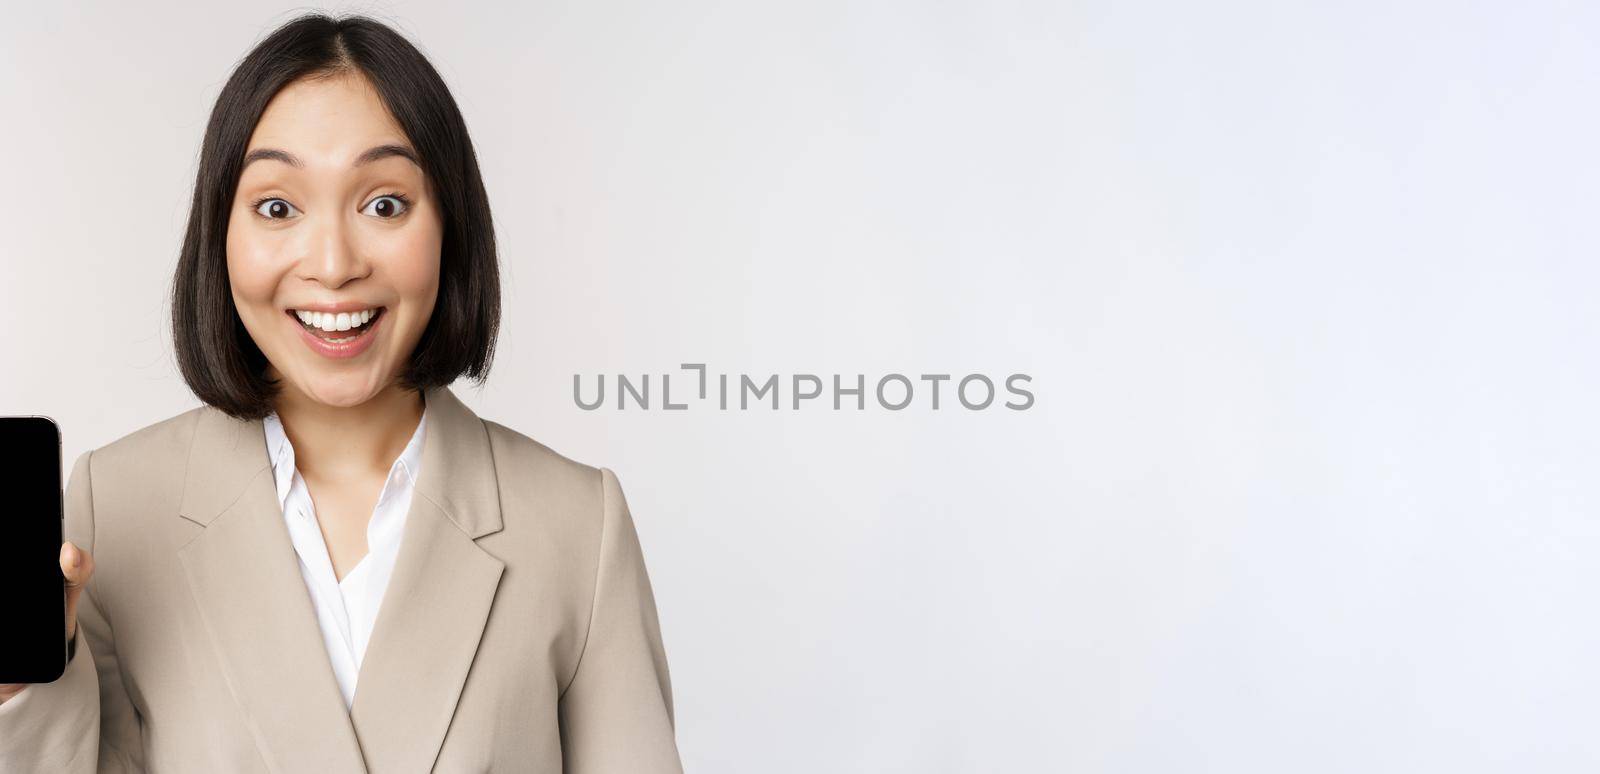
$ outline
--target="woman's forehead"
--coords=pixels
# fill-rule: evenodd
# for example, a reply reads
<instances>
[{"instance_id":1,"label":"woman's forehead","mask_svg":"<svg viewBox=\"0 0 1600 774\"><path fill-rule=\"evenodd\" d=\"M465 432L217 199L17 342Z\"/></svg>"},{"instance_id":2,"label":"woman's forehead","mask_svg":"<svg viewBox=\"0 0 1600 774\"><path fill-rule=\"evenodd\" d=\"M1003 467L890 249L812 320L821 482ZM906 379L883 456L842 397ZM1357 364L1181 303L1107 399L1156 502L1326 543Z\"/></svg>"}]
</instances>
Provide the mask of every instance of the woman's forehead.
<instances>
[{"instance_id":1,"label":"woman's forehead","mask_svg":"<svg viewBox=\"0 0 1600 774\"><path fill-rule=\"evenodd\" d=\"M277 93L263 112L248 143L247 151L263 148L276 148L288 151L308 166L350 167L369 148L387 145L411 147L403 130L391 115L376 91L365 78L356 73L331 77L303 78L288 85Z\"/></svg>"}]
</instances>

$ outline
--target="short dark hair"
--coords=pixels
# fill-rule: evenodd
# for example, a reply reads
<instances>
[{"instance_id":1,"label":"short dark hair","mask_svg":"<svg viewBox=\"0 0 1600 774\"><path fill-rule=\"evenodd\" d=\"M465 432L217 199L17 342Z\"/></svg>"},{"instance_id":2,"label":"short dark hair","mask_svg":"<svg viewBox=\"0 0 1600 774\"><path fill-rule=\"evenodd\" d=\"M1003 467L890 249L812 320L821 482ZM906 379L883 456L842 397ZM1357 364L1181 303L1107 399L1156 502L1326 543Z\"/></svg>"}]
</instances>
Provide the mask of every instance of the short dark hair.
<instances>
[{"instance_id":1,"label":"short dark hair","mask_svg":"<svg viewBox=\"0 0 1600 774\"><path fill-rule=\"evenodd\" d=\"M259 419L271 412L280 384L266 375L267 360L244 326L232 301L226 258L227 228L248 142L270 99L298 78L357 72L367 77L416 150L441 212L443 224L438 298L434 311L399 380L405 388L418 391L451 384L462 374L483 383L492 360L500 313L497 253L488 199L465 122L443 79L416 47L388 26L362 15L334 17L315 12L291 20L265 38L238 64L218 96L205 131L187 227L171 290L173 335L178 364L188 386L204 402L240 419Z\"/></svg>"}]
</instances>

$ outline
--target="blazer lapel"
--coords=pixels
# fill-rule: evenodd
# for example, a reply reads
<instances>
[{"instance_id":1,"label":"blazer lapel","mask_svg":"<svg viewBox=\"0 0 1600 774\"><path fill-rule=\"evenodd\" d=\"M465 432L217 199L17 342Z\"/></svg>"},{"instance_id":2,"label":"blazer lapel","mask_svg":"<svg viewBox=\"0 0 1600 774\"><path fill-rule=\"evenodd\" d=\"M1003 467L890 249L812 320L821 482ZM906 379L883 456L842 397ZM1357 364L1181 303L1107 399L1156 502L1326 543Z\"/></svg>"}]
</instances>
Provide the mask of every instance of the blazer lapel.
<instances>
[{"instance_id":1,"label":"blazer lapel","mask_svg":"<svg viewBox=\"0 0 1600 774\"><path fill-rule=\"evenodd\" d=\"M396 561L359 674L353 706L346 712L276 496L261 421L240 421L212 408L201 411L191 452L180 515L207 528L178 553L230 689L246 713L257 744L272 772L426 772L432 769L478 646L505 565L474 542L502 528L498 483L486 425L445 386L427 390L428 418L419 473Z\"/></svg>"},{"instance_id":2,"label":"blazer lapel","mask_svg":"<svg viewBox=\"0 0 1600 774\"><path fill-rule=\"evenodd\" d=\"M350 715L368 767L375 773L431 771L453 716L504 569L504 563L480 547L474 540L502 529L498 481L486 425L446 387L427 391L428 417L419 473L395 566L362 663Z\"/></svg>"},{"instance_id":3,"label":"blazer lapel","mask_svg":"<svg viewBox=\"0 0 1600 774\"><path fill-rule=\"evenodd\" d=\"M320 630L277 499L261 421L240 421L209 407L200 414L191 451L180 515L207 528L177 552L229 687L244 710L257 745L271 771L285 773L312 771L353 774L367 770L322 640Z\"/></svg>"}]
</instances>

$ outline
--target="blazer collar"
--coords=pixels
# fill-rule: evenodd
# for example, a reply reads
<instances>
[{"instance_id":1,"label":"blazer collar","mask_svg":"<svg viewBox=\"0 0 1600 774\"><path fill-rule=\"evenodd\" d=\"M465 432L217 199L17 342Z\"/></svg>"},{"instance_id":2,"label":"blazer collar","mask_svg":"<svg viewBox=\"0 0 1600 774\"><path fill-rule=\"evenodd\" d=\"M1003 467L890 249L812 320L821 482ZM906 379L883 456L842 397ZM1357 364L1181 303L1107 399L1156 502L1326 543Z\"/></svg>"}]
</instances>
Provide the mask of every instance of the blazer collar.
<instances>
[{"instance_id":1,"label":"blazer collar","mask_svg":"<svg viewBox=\"0 0 1600 774\"><path fill-rule=\"evenodd\" d=\"M492 453L483 421L446 387L434 387L425 392L428 421L416 489L434 499L457 527L474 539L499 531L503 526ZM205 526L236 501L252 478L271 465L265 445L265 433L262 420L239 420L209 406L202 407L189 457L180 515Z\"/></svg>"},{"instance_id":2,"label":"blazer collar","mask_svg":"<svg viewBox=\"0 0 1600 774\"><path fill-rule=\"evenodd\" d=\"M430 770L441 746L483 631L505 565L474 541L503 528L498 481L487 426L445 387L426 392L429 404L421 468L396 561L360 671L353 705L346 712L275 492L261 420L241 421L210 407L201 409L189 458L180 516L206 527L177 552L212 648L269 769L275 772L323 771L337 774Z\"/></svg>"}]
</instances>

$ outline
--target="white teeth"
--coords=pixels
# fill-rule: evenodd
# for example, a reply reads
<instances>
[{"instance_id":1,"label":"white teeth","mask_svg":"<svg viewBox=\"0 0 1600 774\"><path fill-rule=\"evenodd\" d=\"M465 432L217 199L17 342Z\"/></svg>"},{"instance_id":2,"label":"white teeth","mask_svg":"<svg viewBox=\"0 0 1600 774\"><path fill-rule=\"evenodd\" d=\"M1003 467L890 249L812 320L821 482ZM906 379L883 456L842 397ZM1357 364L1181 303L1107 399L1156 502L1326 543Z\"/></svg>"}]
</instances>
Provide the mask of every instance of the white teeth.
<instances>
[{"instance_id":1,"label":"white teeth","mask_svg":"<svg viewBox=\"0 0 1600 774\"><path fill-rule=\"evenodd\" d=\"M294 310L295 316L308 328L320 329L325 332L345 331L360 327L373 319L377 313L377 309L368 309L356 312L335 314L317 311Z\"/></svg>"}]
</instances>

